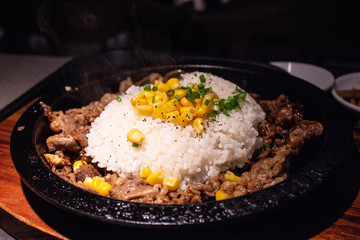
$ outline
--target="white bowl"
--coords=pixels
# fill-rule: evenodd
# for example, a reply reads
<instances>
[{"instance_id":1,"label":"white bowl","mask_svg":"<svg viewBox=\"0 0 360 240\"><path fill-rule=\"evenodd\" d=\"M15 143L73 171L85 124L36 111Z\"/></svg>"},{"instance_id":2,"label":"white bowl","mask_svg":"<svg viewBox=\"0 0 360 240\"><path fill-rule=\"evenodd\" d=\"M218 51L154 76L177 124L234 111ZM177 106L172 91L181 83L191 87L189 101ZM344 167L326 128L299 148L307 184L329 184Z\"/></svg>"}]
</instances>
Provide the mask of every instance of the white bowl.
<instances>
[{"instance_id":1,"label":"white bowl","mask_svg":"<svg viewBox=\"0 0 360 240\"><path fill-rule=\"evenodd\" d=\"M355 114L360 117L360 107L353 104L345 100L337 94L336 90L350 90L353 88L360 89L360 72L355 72L357 73L352 73L341 76L337 78L331 92L333 96L337 101L348 109L354 114Z\"/></svg>"},{"instance_id":2,"label":"white bowl","mask_svg":"<svg viewBox=\"0 0 360 240\"><path fill-rule=\"evenodd\" d=\"M329 71L321 67L305 63L295 62L271 62L269 63L280 68L286 71L290 74L306 81L316 86L325 91L326 91L330 90L334 82L334 78L333 74Z\"/></svg>"}]
</instances>

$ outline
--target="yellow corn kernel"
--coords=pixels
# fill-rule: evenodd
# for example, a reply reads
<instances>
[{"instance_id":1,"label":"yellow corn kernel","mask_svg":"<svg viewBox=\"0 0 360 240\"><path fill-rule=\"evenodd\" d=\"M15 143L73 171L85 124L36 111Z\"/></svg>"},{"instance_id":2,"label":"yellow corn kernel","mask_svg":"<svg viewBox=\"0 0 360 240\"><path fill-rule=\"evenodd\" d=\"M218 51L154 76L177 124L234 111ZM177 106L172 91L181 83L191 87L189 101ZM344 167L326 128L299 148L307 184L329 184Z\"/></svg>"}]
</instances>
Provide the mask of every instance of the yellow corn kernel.
<instances>
[{"instance_id":1,"label":"yellow corn kernel","mask_svg":"<svg viewBox=\"0 0 360 240\"><path fill-rule=\"evenodd\" d=\"M177 78L171 78L167 81L166 85L167 83L168 87L174 90L175 90L180 86L179 81Z\"/></svg>"},{"instance_id":2,"label":"yellow corn kernel","mask_svg":"<svg viewBox=\"0 0 360 240\"><path fill-rule=\"evenodd\" d=\"M86 177L83 183L84 186L92 187L92 182L94 180L90 177Z\"/></svg>"},{"instance_id":3,"label":"yellow corn kernel","mask_svg":"<svg viewBox=\"0 0 360 240\"><path fill-rule=\"evenodd\" d=\"M210 104L213 99L213 96L209 94L207 94L207 96L206 94L202 100L202 105L208 106L212 106ZM208 100L209 101L208 105L207 105L204 103Z\"/></svg>"},{"instance_id":4,"label":"yellow corn kernel","mask_svg":"<svg viewBox=\"0 0 360 240\"><path fill-rule=\"evenodd\" d=\"M182 115L180 114L176 119L176 120L175 124L179 124L182 127L186 127L188 125L192 118L193 117L189 115L187 116L186 114Z\"/></svg>"},{"instance_id":5,"label":"yellow corn kernel","mask_svg":"<svg viewBox=\"0 0 360 240\"><path fill-rule=\"evenodd\" d=\"M196 98L192 100L192 102L194 106L195 108L196 106L196 108L201 106L202 104L202 99L200 98Z\"/></svg>"},{"instance_id":6,"label":"yellow corn kernel","mask_svg":"<svg viewBox=\"0 0 360 240\"><path fill-rule=\"evenodd\" d=\"M240 177L235 175L233 172L229 171L227 171L224 176L225 176L225 179L231 181L240 181Z\"/></svg>"},{"instance_id":7,"label":"yellow corn kernel","mask_svg":"<svg viewBox=\"0 0 360 240\"><path fill-rule=\"evenodd\" d=\"M100 194L104 196L108 196L109 194L109 190L113 187L110 184L106 182L103 182L101 183L96 187L95 188L96 191Z\"/></svg>"},{"instance_id":8,"label":"yellow corn kernel","mask_svg":"<svg viewBox=\"0 0 360 240\"><path fill-rule=\"evenodd\" d=\"M213 101L214 102L218 102L220 100L218 98L214 98Z\"/></svg>"},{"instance_id":9,"label":"yellow corn kernel","mask_svg":"<svg viewBox=\"0 0 360 240\"><path fill-rule=\"evenodd\" d=\"M136 113L140 115L149 116L151 116L153 111L153 107L150 105L138 105L134 107L135 114Z\"/></svg>"},{"instance_id":10,"label":"yellow corn kernel","mask_svg":"<svg viewBox=\"0 0 360 240\"><path fill-rule=\"evenodd\" d=\"M165 104L165 108L167 112L170 112L178 110L181 108L181 105L177 100L173 99L169 101Z\"/></svg>"},{"instance_id":11,"label":"yellow corn kernel","mask_svg":"<svg viewBox=\"0 0 360 240\"><path fill-rule=\"evenodd\" d=\"M155 103L159 102L163 102L164 103L168 102L170 98L169 98L165 92L156 91L155 94L154 101Z\"/></svg>"},{"instance_id":12,"label":"yellow corn kernel","mask_svg":"<svg viewBox=\"0 0 360 240\"><path fill-rule=\"evenodd\" d=\"M155 80L154 82L154 86L157 87L158 87L160 83L164 83L160 80Z\"/></svg>"},{"instance_id":13,"label":"yellow corn kernel","mask_svg":"<svg viewBox=\"0 0 360 240\"><path fill-rule=\"evenodd\" d=\"M193 123L193 127L196 133L200 134L205 131L204 124L204 120L201 118L196 118Z\"/></svg>"},{"instance_id":14,"label":"yellow corn kernel","mask_svg":"<svg viewBox=\"0 0 360 240\"><path fill-rule=\"evenodd\" d=\"M197 84L194 84L192 88L193 91L199 91L199 88Z\"/></svg>"},{"instance_id":15,"label":"yellow corn kernel","mask_svg":"<svg viewBox=\"0 0 360 240\"><path fill-rule=\"evenodd\" d=\"M176 90L174 94L175 97L176 95L179 96L180 99L184 98L186 95L186 91L182 89L178 90Z\"/></svg>"},{"instance_id":16,"label":"yellow corn kernel","mask_svg":"<svg viewBox=\"0 0 360 240\"><path fill-rule=\"evenodd\" d=\"M178 110L173 111L169 112L166 115L166 122L170 122L176 124L178 124L178 119L180 115Z\"/></svg>"},{"instance_id":17,"label":"yellow corn kernel","mask_svg":"<svg viewBox=\"0 0 360 240\"><path fill-rule=\"evenodd\" d=\"M133 129L131 129L127 134L127 138L131 143L138 144L140 145L145 139L145 137L143 133L139 130L135 128Z\"/></svg>"},{"instance_id":18,"label":"yellow corn kernel","mask_svg":"<svg viewBox=\"0 0 360 240\"><path fill-rule=\"evenodd\" d=\"M105 178L96 176L92 178L92 182L91 187L93 187L95 190L101 183L105 182Z\"/></svg>"},{"instance_id":19,"label":"yellow corn kernel","mask_svg":"<svg viewBox=\"0 0 360 240\"><path fill-rule=\"evenodd\" d=\"M232 195L228 193L221 189L217 191L215 195L216 202L217 201L228 199L232 197Z\"/></svg>"},{"instance_id":20,"label":"yellow corn kernel","mask_svg":"<svg viewBox=\"0 0 360 240\"><path fill-rule=\"evenodd\" d=\"M188 107L194 107L193 103L185 97L184 97L182 99L181 97L180 103L183 105L181 106Z\"/></svg>"},{"instance_id":21,"label":"yellow corn kernel","mask_svg":"<svg viewBox=\"0 0 360 240\"><path fill-rule=\"evenodd\" d=\"M178 178L169 178L165 177L163 180L162 184L167 186L170 191L174 191L179 188L180 184L180 180L179 182Z\"/></svg>"},{"instance_id":22,"label":"yellow corn kernel","mask_svg":"<svg viewBox=\"0 0 360 240\"><path fill-rule=\"evenodd\" d=\"M155 95L154 91L150 90L144 90L143 93L145 97L148 101L151 101L154 95Z\"/></svg>"},{"instance_id":23,"label":"yellow corn kernel","mask_svg":"<svg viewBox=\"0 0 360 240\"><path fill-rule=\"evenodd\" d=\"M196 113L196 109L192 107L182 107L180 110L180 115L185 117L188 122L192 120L194 117Z\"/></svg>"},{"instance_id":24,"label":"yellow corn kernel","mask_svg":"<svg viewBox=\"0 0 360 240\"><path fill-rule=\"evenodd\" d=\"M134 106L138 105L138 101L141 99L146 99L144 93L142 92L138 94L131 99L131 103L133 107Z\"/></svg>"},{"instance_id":25,"label":"yellow corn kernel","mask_svg":"<svg viewBox=\"0 0 360 240\"><path fill-rule=\"evenodd\" d=\"M149 105L149 101L148 100L144 98L145 99L139 99L136 101L136 105Z\"/></svg>"},{"instance_id":26,"label":"yellow corn kernel","mask_svg":"<svg viewBox=\"0 0 360 240\"><path fill-rule=\"evenodd\" d=\"M79 160L77 161L75 161L73 165L73 169L74 173L81 165L86 165L87 163L87 162Z\"/></svg>"},{"instance_id":27,"label":"yellow corn kernel","mask_svg":"<svg viewBox=\"0 0 360 240\"><path fill-rule=\"evenodd\" d=\"M167 92L170 88L167 84L163 83L160 83L158 86L158 91L165 92Z\"/></svg>"},{"instance_id":28,"label":"yellow corn kernel","mask_svg":"<svg viewBox=\"0 0 360 240\"><path fill-rule=\"evenodd\" d=\"M184 114L189 113L194 114L192 115L196 114L196 109L193 107L181 107L179 111L180 111L180 114Z\"/></svg>"},{"instance_id":29,"label":"yellow corn kernel","mask_svg":"<svg viewBox=\"0 0 360 240\"><path fill-rule=\"evenodd\" d=\"M155 119L166 119L166 112L167 112L165 107L163 103L164 102L159 102L154 104L153 105L153 110L152 117Z\"/></svg>"},{"instance_id":30,"label":"yellow corn kernel","mask_svg":"<svg viewBox=\"0 0 360 240\"><path fill-rule=\"evenodd\" d=\"M164 177L164 170L160 169L158 169L153 172L151 172L147 178L147 182L151 185L160 184L162 184Z\"/></svg>"},{"instance_id":31,"label":"yellow corn kernel","mask_svg":"<svg viewBox=\"0 0 360 240\"><path fill-rule=\"evenodd\" d=\"M195 117L198 118L206 118L206 117L209 112L209 108L205 106L201 106L201 107L196 108L196 112Z\"/></svg>"},{"instance_id":32,"label":"yellow corn kernel","mask_svg":"<svg viewBox=\"0 0 360 240\"><path fill-rule=\"evenodd\" d=\"M142 178L147 178L151 173L151 169L147 167L142 167L144 168L141 168L139 172L139 176Z\"/></svg>"}]
</instances>

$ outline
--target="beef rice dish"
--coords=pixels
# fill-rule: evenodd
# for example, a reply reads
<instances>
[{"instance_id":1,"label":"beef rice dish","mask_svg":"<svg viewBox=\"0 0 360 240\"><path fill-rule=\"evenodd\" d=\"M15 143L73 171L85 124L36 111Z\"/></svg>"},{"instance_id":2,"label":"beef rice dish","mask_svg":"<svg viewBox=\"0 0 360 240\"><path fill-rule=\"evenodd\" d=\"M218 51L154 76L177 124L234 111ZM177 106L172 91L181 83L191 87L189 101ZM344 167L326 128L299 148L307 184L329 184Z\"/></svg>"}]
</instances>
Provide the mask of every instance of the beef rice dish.
<instances>
[{"instance_id":1,"label":"beef rice dish","mask_svg":"<svg viewBox=\"0 0 360 240\"><path fill-rule=\"evenodd\" d=\"M187 73L175 71L176 77L171 73L164 76L154 73L134 84L130 78L121 82L118 93L106 93L99 101L91 102L89 105L64 111L55 111L45 103L41 102L44 112L50 123L50 128L54 135L49 136L46 141L48 152L44 154L44 158L55 174L74 185L93 193L121 200L145 203L166 204L177 204L198 203L214 200L218 201L246 195L272 186L285 180L289 174L289 166L304 144L322 134L324 130L322 123L304 119L304 110L301 104L292 102L287 96L281 95L274 99L266 100L254 93L248 93L231 82L209 73L197 72Z\"/></svg>"}]
</instances>

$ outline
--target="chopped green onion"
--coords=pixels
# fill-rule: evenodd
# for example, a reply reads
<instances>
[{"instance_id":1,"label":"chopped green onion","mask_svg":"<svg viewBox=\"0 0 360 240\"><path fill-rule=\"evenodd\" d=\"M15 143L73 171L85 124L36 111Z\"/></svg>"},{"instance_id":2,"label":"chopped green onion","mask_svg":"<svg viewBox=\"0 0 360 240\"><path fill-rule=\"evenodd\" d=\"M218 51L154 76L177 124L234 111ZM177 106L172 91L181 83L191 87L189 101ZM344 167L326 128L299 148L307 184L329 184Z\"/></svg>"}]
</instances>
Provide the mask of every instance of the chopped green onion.
<instances>
[{"instance_id":1,"label":"chopped green onion","mask_svg":"<svg viewBox=\"0 0 360 240\"><path fill-rule=\"evenodd\" d=\"M204 89L205 87L205 85L201 83L199 84L198 85L199 89Z\"/></svg>"},{"instance_id":2,"label":"chopped green onion","mask_svg":"<svg viewBox=\"0 0 360 240\"><path fill-rule=\"evenodd\" d=\"M214 118L218 115L216 113L212 112L211 113L210 112L208 116L211 118Z\"/></svg>"},{"instance_id":3,"label":"chopped green onion","mask_svg":"<svg viewBox=\"0 0 360 240\"><path fill-rule=\"evenodd\" d=\"M153 96L152 99L152 103L156 102L155 101L155 96Z\"/></svg>"},{"instance_id":4,"label":"chopped green onion","mask_svg":"<svg viewBox=\"0 0 360 240\"><path fill-rule=\"evenodd\" d=\"M170 90L167 90L166 94L168 94L166 95L170 97L174 95L175 91L173 89L168 89Z\"/></svg>"},{"instance_id":5,"label":"chopped green onion","mask_svg":"<svg viewBox=\"0 0 360 240\"><path fill-rule=\"evenodd\" d=\"M144 85L144 90L151 90L151 86L149 85Z\"/></svg>"},{"instance_id":6,"label":"chopped green onion","mask_svg":"<svg viewBox=\"0 0 360 240\"><path fill-rule=\"evenodd\" d=\"M210 104L210 100L208 99L206 99L204 103L204 105L208 106Z\"/></svg>"},{"instance_id":7,"label":"chopped green onion","mask_svg":"<svg viewBox=\"0 0 360 240\"><path fill-rule=\"evenodd\" d=\"M152 91L157 91L159 89L155 86L153 86L152 89Z\"/></svg>"},{"instance_id":8,"label":"chopped green onion","mask_svg":"<svg viewBox=\"0 0 360 240\"><path fill-rule=\"evenodd\" d=\"M205 76L203 74L199 76L201 83L205 83L206 79L205 81Z\"/></svg>"},{"instance_id":9,"label":"chopped green onion","mask_svg":"<svg viewBox=\"0 0 360 240\"><path fill-rule=\"evenodd\" d=\"M206 91L204 90L200 90L199 93L201 97L204 97L206 95Z\"/></svg>"},{"instance_id":10,"label":"chopped green onion","mask_svg":"<svg viewBox=\"0 0 360 240\"><path fill-rule=\"evenodd\" d=\"M181 99L180 98L177 94L176 97L175 95L176 100L180 102Z\"/></svg>"},{"instance_id":11,"label":"chopped green onion","mask_svg":"<svg viewBox=\"0 0 360 240\"><path fill-rule=\"evenodd\" d=\"M223 112L224 115L228 117L232 116L227 112Z\"/></svg>"},{"instance_id":12,"label":"chopped green onion","mask_svg":"<svg viewBox=\"0 0 360 240\"><path fill-rule=\"evenodd\" d=\"M122 100L120 96L119 96L115 99L119 102L123 101Z\"/></svg>"},{"instance_id":13,"label":"chopped green onion","mask_svg":"<svg viewBox=\"0 0 360 240\"><path fill-rule=\"evenodd\" d=\"M138 148L139 146L139 144L134 144L136 143L132 144L132 147L134 147Z\"/></svg>"},{"instance_id":14,"label":"chopped green onion","mask_svg":"<svg viewBox=\"0 0 360 240\"><path fill-rule=\"evenodd\" d=\"M190 89L187 89L186 92L186 97L190 100L197 98L201 97L200 96L200 93L199 92L195 92Z\"/></svg>"},{"instance_id":15,"label":"chopped green onion","mask_svg":"<svg viewBox=\"0 0 360 240\"><path fill-rule=\"evenodd\" d=\"M268 148L270 147L270 145L263 141L262 144Z\"/></svg>"},{"instance_id":16,"label":"chopped green onion","mask_svg":"<svg viewBox=\"0 0 360 240\"><path fill-rule=\"evenodd\" d=\"M185 90L191 88L189 87L180 86L179 88L178 86L178 89L182 89Z\"/></svg>"}]
</instances>

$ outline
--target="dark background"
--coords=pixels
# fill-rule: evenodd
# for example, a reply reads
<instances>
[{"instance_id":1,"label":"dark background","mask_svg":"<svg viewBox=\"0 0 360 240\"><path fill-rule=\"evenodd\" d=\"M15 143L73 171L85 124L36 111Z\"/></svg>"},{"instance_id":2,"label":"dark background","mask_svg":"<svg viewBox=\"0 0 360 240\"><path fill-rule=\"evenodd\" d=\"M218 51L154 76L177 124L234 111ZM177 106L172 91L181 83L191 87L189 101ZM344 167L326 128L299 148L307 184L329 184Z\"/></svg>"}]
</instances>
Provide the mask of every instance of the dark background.
<instances>
[{"instance_id":1,"label":"dark background","mask_svg":"<svg viewBox=\"0 0 360 240\"><path fill-rule=\"evenodd\" d=\"M99 51L133 51L139 54L145 51L169 54L185 54L259 61L279 61L284 60L306 62L326 67L336 75L348 72L360 67L360 38L358 33L360 29L360 9L356 1L286 0L201 0L186 1L174 0L98 1L74 1L64 0L42 1L38 0L25 2L5 0L0 3L0 53L46 55L58 56L69 55L76 56L87 53L95 48Z\"/></svg>"}]
</instances>

